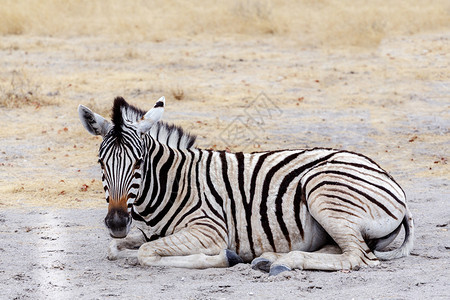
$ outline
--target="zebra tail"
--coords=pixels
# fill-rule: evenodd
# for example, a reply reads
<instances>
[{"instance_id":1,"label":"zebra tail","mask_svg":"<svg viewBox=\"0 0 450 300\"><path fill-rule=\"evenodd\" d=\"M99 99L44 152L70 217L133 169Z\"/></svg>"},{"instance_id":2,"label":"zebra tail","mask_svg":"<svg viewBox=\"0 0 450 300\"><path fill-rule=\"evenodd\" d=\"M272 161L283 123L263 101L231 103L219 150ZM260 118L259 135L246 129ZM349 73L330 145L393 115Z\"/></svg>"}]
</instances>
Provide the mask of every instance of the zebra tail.
<instances>
[{"instance_id":1,"label":"zebra tail","mask_svg":"<svg viewBox=\"0 0 450 300\"><path fill-rule=\"evenodd\" d=\"M387 251L383 252L374 250L373 252L378 259L383 260L389 260L403 257L409 255L413 248L414 244L414 224L412 216L410 210L406 206L406 212L404 217L402 223L405 229L405 239L402 245L398 248L391 251Z\"/></svg>"}]
</instances>

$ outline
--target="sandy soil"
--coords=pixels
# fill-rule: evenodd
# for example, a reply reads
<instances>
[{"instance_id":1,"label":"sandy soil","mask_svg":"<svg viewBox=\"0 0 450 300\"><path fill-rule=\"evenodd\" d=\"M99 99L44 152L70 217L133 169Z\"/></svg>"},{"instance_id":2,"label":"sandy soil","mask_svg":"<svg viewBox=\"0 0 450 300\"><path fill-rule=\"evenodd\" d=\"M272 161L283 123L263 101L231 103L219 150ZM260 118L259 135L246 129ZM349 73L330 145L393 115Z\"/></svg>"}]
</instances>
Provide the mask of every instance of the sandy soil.
<instances>
[{"instance_id":1,"label":"sandy soil","mask_svg":"<svg viewBox=\"0 0 450 300\"><path fill-rule=\"evenodd\" d=\"M450 37L448 32L385 39L377 48L361 50L320 49L300 46L292 41L275 37L248 39L231 38L187 39L169 39L159 42L121 43L93 37L64 39L17 36L2 37L0 41L0 74L2 95L18 96L17 107L0 107L0 299L97 299L130 297L134 299L290 299L305 297L320 299L341 298L450 299L449 189L450 105L449 89ZM86 133L77 119L76 107L82 103L107 116L114 97L119 95L147 110L162 94L167 98L166 121L177 123L198 136L198 147L251 151L322 146L348 149L366 154L387 169L405 189L416 224L416 245L410 257L382 263L380 267L346 272L295 271L272 278L243 264L227 269L192 270L161 268L143 268L134 261L108 261L105 256L109 238L102 221L106 213L96 156L100 140Z\"/></svg>"}]
</instances>

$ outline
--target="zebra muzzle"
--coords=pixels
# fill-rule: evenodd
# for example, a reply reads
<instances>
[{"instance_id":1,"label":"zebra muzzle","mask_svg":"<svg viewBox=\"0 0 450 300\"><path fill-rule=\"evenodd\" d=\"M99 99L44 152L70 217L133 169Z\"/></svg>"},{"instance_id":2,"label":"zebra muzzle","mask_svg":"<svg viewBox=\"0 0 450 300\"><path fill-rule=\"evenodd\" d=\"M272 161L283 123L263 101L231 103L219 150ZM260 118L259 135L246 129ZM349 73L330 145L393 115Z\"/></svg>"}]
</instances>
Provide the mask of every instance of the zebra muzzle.
<instances>
[{"instance_id":1,"label":"zebra muzzle","mask_svg":"<svg viewBox=\"0 0 450 300\"><path fill-rule=\"evenodd\" d=\"M130 229L130 224L131 226L132 219L128 212L121 209L110 209L105 219L105 224L109 231L111 237L116 238L122 238L126 237Z\"/></svg>"}]
</instances>

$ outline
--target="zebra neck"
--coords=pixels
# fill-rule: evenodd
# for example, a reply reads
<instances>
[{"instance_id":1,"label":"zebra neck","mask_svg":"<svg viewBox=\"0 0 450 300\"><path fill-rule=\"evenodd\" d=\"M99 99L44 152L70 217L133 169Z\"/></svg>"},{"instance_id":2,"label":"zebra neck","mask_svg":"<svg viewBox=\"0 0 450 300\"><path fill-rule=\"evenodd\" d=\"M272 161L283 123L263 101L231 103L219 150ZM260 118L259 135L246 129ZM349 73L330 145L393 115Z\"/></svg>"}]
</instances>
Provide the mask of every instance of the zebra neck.
<instances>
[{"instance_id":1,"label":"zebra neck","mask_svg":"<svg viewBox=\"0 0 450 300\"><path fill-rule=\"evenodd\" d=\"M175 149L155 141L149 144L149 149L144 161L143 177L139 196L134 205L134 217L137 221L141 221L151 228L151 234L156 234L163 237L168 231L172 231L175 225L172 216L195 205L196 192L192 190L196 188L195 177L196 179L196 153L199 152L195 149Z\"/></svg>"},{"instance_id":2,"label":"zebra neck","mask_svg":"<svg viewBox=\"0 0 450 300\"><path fill-rule=\"evenodd\" d=\"M226 216L233 214L235 209L234 204L233 189L236 188L239 183L234 180L230 181L229 173L234 174L238 173L238 165L244 168L243 164L237 163L237 157L242 157L242 163L243 161L243 157L242 153L227 153L224 151L217 151L203 150L202 168L200 172L203 180L202 185L200 188L203 192L202 195L211 207L209 207L217 217L225 221L231 222L231 219ZM243 178L239 178L242 184L244 179ZM233 226L230 222L226 227Z\"/></svg>"}]
</instances>

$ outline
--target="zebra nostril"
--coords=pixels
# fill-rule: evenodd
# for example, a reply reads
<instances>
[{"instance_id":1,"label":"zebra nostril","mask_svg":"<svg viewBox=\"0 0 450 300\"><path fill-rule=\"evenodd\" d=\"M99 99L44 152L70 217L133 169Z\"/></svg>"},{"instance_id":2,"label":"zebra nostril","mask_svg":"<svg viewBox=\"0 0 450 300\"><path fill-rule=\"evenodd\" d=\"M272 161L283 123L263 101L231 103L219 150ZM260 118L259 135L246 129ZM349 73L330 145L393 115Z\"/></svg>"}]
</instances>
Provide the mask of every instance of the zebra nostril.
<instances>
[{"instance_id":1,"label":"zebra nostril","mask_svg":"<svg viewBox=\"0 0 450 300\"><path fill-rule=\"evenodd\" d=\"M127 224L128 220L128 216L122 216L124 215L117 213L119 212L115 212L111 221L111 225L114 227L119 228L125 227Z\"/></svg>"}]
</instances>

